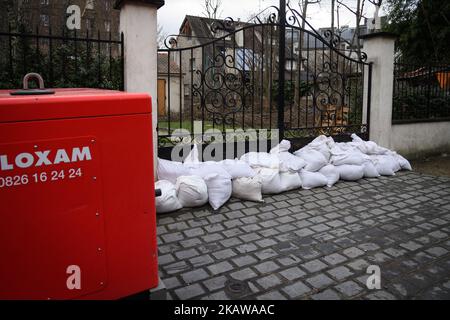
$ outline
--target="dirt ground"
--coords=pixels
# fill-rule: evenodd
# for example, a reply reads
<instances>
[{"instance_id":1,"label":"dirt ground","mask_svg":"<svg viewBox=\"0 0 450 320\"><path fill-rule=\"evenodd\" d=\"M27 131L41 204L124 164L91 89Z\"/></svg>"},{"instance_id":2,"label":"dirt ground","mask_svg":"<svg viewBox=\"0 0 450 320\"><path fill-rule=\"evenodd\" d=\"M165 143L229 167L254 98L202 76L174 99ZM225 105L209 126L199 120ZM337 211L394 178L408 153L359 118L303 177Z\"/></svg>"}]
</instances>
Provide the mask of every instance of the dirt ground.
<instances>
[{"instance_id":1,"label":"dirt ground","mask_svg":"<svg viewBox=\"0 0 450 320\"><path fill-rule=\"evenodd\" d=\"M414 160L410 161L414 171L421 173L438 176L445 176L450 177L450 154L443 154L443 155L424 158L425 159Z\"/></svg>"}]
</instances>

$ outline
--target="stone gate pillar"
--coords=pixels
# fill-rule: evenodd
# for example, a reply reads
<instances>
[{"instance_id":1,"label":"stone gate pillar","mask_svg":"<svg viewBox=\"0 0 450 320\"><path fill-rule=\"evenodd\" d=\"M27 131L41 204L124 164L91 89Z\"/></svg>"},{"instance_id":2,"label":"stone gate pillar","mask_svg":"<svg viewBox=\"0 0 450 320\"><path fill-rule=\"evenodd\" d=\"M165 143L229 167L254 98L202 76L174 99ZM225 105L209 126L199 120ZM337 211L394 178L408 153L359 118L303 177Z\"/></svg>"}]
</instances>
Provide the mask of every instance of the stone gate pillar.
<instances>
[{"instance_id":1,"label":"stone gate pillar","mask_svg":"<svg viewBox=\"0 0 450 320\"><path fill-rule=\"evenodd\" d=\"M153 134L154 156L156 167L157 151L157 135L156 131L157 123L157 51L158 47L157 40L157 10L166 2L163 0L117 0L115 6L116 9L120 9L120 30L124 35L125 44L124 47L124 79L125 91L130 92L144 92L150 94L152 98L152 112Z\"/></svg>"},{"instance_id":2,"label":"stone gate pillar","mask_svg":"<svg viewBox=\"0 0 450 320\"><path fill-rule=\"evenodd\" d=\"M368 58L367 62L372 63L371 98L369 125L370 125L370 140L374 141L380 145L387 148L391 148L392 114L393 91L394 79L394 55L396 35L385 32L379 32L361 36L360 38L364 40L364 45L363 49ZM368 93L368 81L366 81L364 93Z\"/></svg>"}]
</instances>

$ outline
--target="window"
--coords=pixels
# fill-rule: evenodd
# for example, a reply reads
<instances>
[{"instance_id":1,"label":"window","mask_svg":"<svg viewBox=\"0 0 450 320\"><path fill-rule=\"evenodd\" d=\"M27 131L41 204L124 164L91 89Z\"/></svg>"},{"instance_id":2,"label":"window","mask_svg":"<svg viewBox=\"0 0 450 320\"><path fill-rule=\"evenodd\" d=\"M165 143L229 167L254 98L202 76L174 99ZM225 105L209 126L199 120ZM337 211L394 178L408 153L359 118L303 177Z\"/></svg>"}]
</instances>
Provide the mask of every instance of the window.
<instances>
[{"instance_id":1,"label":"window","mask_svg":"<svg viewBox=\"0 0 450 320\"><path fill-rule=\"evenodd\" d=\"M287 59L289 60L286 60L286 70L289 71L292 69L293 70L297 70L297 61L291 59Z\"/></svg>"},{"instance_id":2,"label":"window","mask_svg":"<svg viewBox=\"0 0 450 320\"><path fill-rule=\"evenodd\" d=\"M110 11L111 5L110 4L110 0L105 0L105 9L106 11Z\"/></svg>"},{"instance_id":3,"label":"window","mask_svg":"<svg viewBox=\"0 0 450 320\"><path fill-rule=\"evenodd\" d=\"M48 15L42 14L40 16L40 20L41 24L45 27L48 27L50 23L50 19Z\"/></svg>"},{"instance_id":4,"label":"window","mask_svg":"<svg viewBox=\"0 0 450 320\"><path fill-rule=\"evenodd\" d=\"M191 58L190 61L190 70L191 72L194 71L196 59L195 58Z\"/></svg>"},{"instance_id":5,"label":"window","mask_svg":"<svg viewBox=\"0 0 450 320\"><path fill-rule=\"evenodd\" d=\"M90 31L94 29L95 22L94 19L89 18L87 19L86 20L86 29Z\"/></svg>"},{"instance_id":6,"label":"window","mask_svg":"<svg viewBox=\"0 0 450 320\"><path fill-rule=\"evenodd\" d=\"M51 0L40 0L40 4L43 5L48 6L49 5L49 1Z\"/></svg>"},{"instance_id":7,"label":"window","mask_svg":"<svg viewBox=\"0 0 450 320\"><path fill-rule=\"evenodd\" d=\"M105 20L104 23L104 27L106 32L110 32L111 30L111 22L107 20Z\"/></svg>"}]
</instances>

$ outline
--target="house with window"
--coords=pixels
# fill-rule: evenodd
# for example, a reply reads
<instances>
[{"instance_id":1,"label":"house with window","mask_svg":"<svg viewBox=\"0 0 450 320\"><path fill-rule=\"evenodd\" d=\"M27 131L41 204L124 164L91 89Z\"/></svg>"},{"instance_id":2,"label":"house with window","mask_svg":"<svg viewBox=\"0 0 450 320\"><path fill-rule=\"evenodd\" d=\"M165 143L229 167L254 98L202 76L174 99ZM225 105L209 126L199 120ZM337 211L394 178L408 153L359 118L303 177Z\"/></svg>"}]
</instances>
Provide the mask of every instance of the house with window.
<instances>
[{"instance_id":1,"label":"house with window","mask_svg":"<svg viewBox=\"0 0 450 320\"><path fill-rule=\"evenodd\" d=\"M180 112L181 108L184 104L184 75L180 70L179 66L171 58L169 61L169 55L165 53L158 53L158 59L157 63L158 69L157 92L158 116L163 119L168 116L169 110L168 106L170 102L170 112L175 114Z\"/></svg>"}]
</instances>

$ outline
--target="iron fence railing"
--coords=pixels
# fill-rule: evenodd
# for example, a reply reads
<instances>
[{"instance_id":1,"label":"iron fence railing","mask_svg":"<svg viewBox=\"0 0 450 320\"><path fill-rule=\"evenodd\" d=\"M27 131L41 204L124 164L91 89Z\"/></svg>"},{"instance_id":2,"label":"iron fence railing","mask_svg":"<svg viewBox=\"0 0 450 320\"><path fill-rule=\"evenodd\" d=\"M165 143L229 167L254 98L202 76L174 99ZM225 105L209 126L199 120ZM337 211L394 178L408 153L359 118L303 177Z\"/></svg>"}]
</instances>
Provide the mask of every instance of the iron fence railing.
<instances>
[{"instance_id":1,"label":"iron fence railing","mask_svg":"<svg viewBox=\"0 0 450 320\"><path fill-rule=\"evenodd\" d=\"M116 36L111 33L103 34L99 32L93 34L88 31L82 33L78 31L68 31L62 30L61 34L55 35L50 27L45 34L37 28L33 33L21 26L15 31L11 27L6 31L0 31L0 89L8 89L21 87L23 75L32 72L40 73L45 80L46 87L53 88L79 87L100 88L118 90L124 90L124 34Z\"/></svg>"},{"instance_id":2,"label":"iron fence railing","mask_svg":"<svg viewBox=\"0 0 450 320\"><path fill-rule=\"evenodd\" d=\"M450 65L428 64L429 65L410 64L397 61L394 65L394 82L393 105L393 112L392 119L393 123L407 123L437 121L443 121L450 120Z\"/></svg>"}]
</instances>

